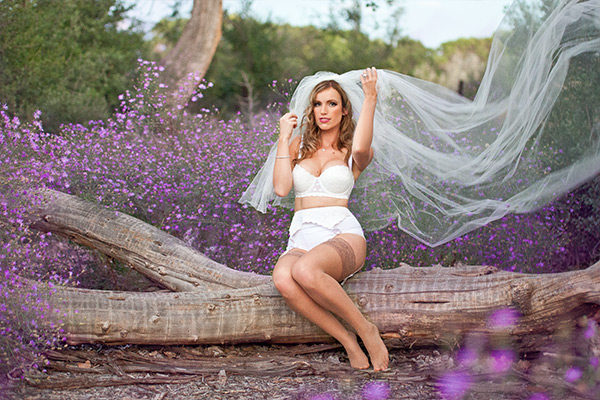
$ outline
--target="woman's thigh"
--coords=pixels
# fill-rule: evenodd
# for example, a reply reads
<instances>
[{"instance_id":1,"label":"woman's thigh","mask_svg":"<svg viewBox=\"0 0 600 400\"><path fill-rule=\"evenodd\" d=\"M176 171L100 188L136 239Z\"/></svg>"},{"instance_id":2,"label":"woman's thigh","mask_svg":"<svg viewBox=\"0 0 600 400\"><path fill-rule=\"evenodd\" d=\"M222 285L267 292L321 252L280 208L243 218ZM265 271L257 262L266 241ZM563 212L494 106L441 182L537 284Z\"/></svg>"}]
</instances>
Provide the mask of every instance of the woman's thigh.
<instances>
[{"instance_id":1,"label":"woman's thigh","mask_svg":"<svg viewBox=\"0 0 600 400\"><path fill-rule=\"evenodd\" d=\"M331 239L326 241L307 252L290 265L290 272L294 275L294 268L298 272L313 272L321 271L331 276L337 281L341 281L361 268L364 262L366 254L366 240L360 235L346 233L338 235Z\"/></svg>"},{"instance_id":2,"label":"woman's thigh","mask_svg":"<svg viewBox=\"0 0 600 400\"><path fill-rule=\"evenodd\" d=\"M290 249L283 254L279 259L276 264L273 270L273 277L291 277L291 270L294 264L303 256L308 252L301 249Z\"/></svg>"}]
</instances>

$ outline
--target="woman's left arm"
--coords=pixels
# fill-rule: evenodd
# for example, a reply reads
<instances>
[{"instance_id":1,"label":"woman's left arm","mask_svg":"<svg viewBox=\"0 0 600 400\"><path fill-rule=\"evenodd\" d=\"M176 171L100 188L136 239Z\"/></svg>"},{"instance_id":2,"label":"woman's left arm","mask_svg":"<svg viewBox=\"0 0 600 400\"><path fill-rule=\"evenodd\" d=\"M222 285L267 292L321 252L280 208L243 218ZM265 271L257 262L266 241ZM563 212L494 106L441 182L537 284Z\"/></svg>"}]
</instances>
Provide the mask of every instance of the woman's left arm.
<instances>
[{"instance_id":1,"label":"woman's left arm","mask_svg":"<svg viewBox=\"0 0 600 400\"><path fill-rule=\"evenodd\" d=\"M377 100L377 91L376 87L377 79L377 72L375 68L367 68L361 76L361 81L365 97L355 131L353 140L352 155L354 164L359 171L363 171L369 164L373 157L373 150L371 147L373 136L373 124L375 111Z\"/></svg>"}]
</instances>

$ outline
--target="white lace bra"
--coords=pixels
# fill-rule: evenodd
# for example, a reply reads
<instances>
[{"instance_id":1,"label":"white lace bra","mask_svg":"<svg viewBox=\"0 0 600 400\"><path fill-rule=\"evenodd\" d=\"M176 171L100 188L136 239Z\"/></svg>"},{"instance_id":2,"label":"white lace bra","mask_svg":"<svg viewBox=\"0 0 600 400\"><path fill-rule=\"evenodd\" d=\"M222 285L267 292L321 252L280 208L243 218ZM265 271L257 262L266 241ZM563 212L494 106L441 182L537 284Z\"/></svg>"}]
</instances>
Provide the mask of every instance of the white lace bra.
<instances>
[{"instance_id":1,"label":"white lace bra","mask_svg":"<svg viewBox=\"0 0 600 400\"><path fill-rule=\"evenodd\" d=\"M354 186L354 177L352 171L352 157L350 157L347 165L337 165L326 168L322 172L318 177L313 175L297 163L292 172L294 185L295 196L299 198L308 197L329 197L341 199L348 199Z\"/></svg>"}]
</instances>

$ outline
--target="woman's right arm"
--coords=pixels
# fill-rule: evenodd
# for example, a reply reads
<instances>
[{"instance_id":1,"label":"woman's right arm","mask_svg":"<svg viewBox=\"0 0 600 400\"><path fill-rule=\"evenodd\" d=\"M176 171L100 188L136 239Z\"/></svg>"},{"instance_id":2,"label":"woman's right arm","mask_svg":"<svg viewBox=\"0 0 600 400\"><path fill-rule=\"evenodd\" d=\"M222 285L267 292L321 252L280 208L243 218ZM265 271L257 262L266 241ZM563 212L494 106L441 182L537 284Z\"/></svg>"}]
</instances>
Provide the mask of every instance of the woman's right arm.
<instances>
[{"instance_id":1,"label":"woman's right arm","mask_svg":"<svg viewBox=\"0 0 600 400\"><path fill-rule=\"evenodd\" d=\"M292 169L292 155L297 154L300 141L300 137L289 143L293 130L297 125L297 115L290 113L286 113L280 120L280 134L278 142L276 157L273 174L273 185L275 193L281 197L287 196L293 186Z\"/></svg>"}]
</instances>

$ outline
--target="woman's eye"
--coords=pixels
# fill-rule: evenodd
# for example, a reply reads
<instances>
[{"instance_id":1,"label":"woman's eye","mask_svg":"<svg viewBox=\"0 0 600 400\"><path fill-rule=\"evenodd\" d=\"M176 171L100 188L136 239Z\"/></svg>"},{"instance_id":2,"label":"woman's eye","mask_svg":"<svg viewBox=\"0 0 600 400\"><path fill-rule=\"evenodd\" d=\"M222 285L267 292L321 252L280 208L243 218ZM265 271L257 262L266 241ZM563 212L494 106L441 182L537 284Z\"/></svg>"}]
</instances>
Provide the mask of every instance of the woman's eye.
<instances>
[{"instance_id":1,"label":"woman's eye","mask_svg":"<svg viewBox=\"0 0 600 400\"><path fill-rule=\"evenodd\" d=\"M316 102L315 104L314 102L314 107L318 107L322 104L320 102Z\"/></svg>"},{"instance_id":2,"label":"woman's eye","mask_svg":"<svg viewBox=\"0 0 600 400\"><path fill-rule=\"evenodd\" d=\"M338 106L337 105L337 103L335 102L331 102L328 104L332 107Z\"/></svg>"}]
</instances>

